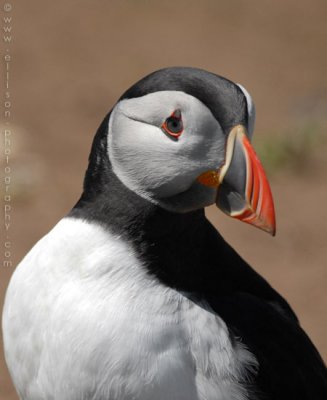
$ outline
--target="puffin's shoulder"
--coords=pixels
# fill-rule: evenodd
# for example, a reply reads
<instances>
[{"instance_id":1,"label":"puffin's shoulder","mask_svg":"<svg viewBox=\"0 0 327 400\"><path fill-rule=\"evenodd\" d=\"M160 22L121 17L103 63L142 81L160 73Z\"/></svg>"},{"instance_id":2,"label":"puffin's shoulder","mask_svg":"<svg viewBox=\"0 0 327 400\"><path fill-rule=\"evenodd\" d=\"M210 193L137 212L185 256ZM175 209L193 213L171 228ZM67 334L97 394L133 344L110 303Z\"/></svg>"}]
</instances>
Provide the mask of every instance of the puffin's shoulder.
<instances>
[{"instance_id":1,"label":"puffin's shoulder","mask_svg":"<svg viewBox=\"0 0 327 400\"><path fill-rule=\"evenodd\" d=\"M127 242L97 222L78 218L66 217L61 220L43 237L36 243L18 265L13 275L7 291L7 297L22 287L30 286L32 290L41 285L46 284L53 289L61 283L66 283L74 279L82 279L88 276L101 276L104 272L120 267L125 269L136 260L133 251Z\"/></svg>"},{"instance_id":2,"label":"puffin's shoulder","mask_svg":"<svg viewBox=\"0 0 327 400\"><path fill-rule=\"evenodd\" d=\"M233 335L241 340L255 356L258 361L259 367L257 379L257 383L259 390L266 394L269 399L287 400L291 399L304 400L308 399L319 400L327 397L327 371L323 361L315 347L297 321L280 307L278 303L268 301L250 293L239 292L232 295L218 296L207 296L207 300L210 305L224 321Z\"/></svg>"}]
</instances>

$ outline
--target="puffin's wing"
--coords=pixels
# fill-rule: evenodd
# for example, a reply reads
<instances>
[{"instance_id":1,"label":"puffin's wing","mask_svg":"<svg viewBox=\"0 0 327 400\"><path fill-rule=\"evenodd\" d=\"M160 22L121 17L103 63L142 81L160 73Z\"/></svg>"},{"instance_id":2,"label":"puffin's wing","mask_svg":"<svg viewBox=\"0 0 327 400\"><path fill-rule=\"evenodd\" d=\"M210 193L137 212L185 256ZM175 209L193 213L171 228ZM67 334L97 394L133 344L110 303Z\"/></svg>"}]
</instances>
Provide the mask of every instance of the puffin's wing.
<instances>
[{"instance_id":1,"label":"puffin's wing","mask_svg":"<svg viewBox=\"0 0 327 400\"><path fill-rule=\"evenodd\" d=\"M217 297L209 299L209 304L223 319L234 335L247 346L256 357L259 363L258 374L255 379L258 388L264 399L277 400L320 400L327 399L327 370L318 352L308 337L297 322L286 314L279 305L265 301L248 293L238 293L231 296Z\"/></svg>"}]
</instances>

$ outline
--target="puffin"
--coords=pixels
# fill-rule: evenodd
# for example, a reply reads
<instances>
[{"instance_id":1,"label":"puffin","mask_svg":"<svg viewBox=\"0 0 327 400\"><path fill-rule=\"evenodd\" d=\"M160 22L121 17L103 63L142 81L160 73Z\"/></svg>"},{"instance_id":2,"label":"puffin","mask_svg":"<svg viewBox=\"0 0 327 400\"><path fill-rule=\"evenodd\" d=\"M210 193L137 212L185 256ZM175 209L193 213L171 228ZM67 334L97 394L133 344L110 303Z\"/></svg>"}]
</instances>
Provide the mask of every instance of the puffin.
<instances>
[{"instance_id":1,"label":"puffin","mask_svg":"<svg viewBox=\"0 0 327 400\"><path fill-rule=\"evenodd\" d=\"M20 399L29 400L322 400L327 398L327 374L323 360L303 329L287 301L262 277L243 260L206 218L204 208L214 204L227 215L274 235L276 223L272 194L265 172L251 144L255 118L254 102L246 89L217 74L190 67L170 67L153 72L137 82L122 95L98 128L93 141L81 197L69 213L31 249L15 270L7 289L3 313L3 336L6 362Z\"/></svg>"}]
</instances>

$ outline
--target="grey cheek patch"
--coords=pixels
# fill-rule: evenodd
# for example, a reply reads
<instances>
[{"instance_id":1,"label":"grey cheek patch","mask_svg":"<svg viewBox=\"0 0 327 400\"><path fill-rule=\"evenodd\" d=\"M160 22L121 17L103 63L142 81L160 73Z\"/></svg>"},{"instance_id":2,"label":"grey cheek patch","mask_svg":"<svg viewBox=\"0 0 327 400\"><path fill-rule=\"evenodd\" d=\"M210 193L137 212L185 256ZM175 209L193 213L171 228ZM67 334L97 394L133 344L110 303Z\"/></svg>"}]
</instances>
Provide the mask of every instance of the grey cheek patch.
<instances>
[{"instance_id":1,"label":"grey cheek patch","mask_svg":"<svg viewBox=\"0 0 327 400\"><path fill-rule=\"evenodd\" d=\"M108 143L108 152L113 171L125 186L142 197L165 208L178 212L200 208L215 203L215 190L205 188L195 183L198 176L205 171L218 169L224 159L224 151L226 138L219 123L208 108L199 100L183 92L170 91L153 93L140 98L124 100L117 104L113 111L109 122ZM179 110L183 119L183 132L176 142L167 137L160 127L175 110ZM158 124L153 122L159 120Z\"/></svg>"},{"instance_id":2,"label":"grey cheek patch","mask_svg":"<svg viewBox=\"0 0 327 400\"><path fill-rule=\"evenodd\" d=\"M199 208L199 203L203 207L209 206L215 203L215 201L217 194L217 189L213 188L205 187L196 181L188 190L177 195L171 197L167 199L160 199L157 203L162 207L170 211L175 212L184 213L188 212L193 211Z\"/></svg>"}]
</instances>

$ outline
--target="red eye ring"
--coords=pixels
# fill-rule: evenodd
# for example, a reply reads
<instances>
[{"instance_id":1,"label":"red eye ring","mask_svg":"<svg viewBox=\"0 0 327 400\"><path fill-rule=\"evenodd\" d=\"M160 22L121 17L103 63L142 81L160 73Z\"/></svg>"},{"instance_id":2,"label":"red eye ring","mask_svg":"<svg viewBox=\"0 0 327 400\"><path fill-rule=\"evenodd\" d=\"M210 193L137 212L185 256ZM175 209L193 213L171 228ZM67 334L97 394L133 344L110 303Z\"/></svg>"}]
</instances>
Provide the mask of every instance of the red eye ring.
<instances>
[{"instance_id":1,"label":"red eye ring","mask_svg":"<svg viewBox=\"0 0 327 400\"><path fill-rule=\"evenodd\" d=\"M184 129L183 124L181 112L180 110L175 110L165 121L161 126L162 130L170 136L174 138L178 139L179 137L182 133Z\"/></svg>"}]
</instances>

